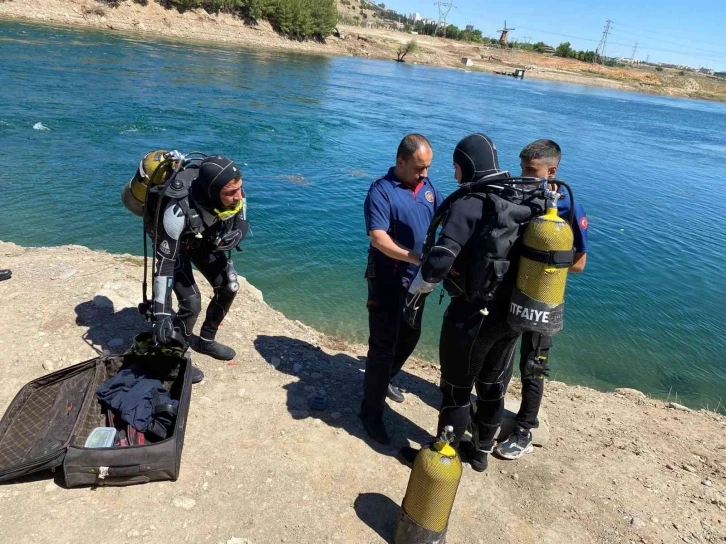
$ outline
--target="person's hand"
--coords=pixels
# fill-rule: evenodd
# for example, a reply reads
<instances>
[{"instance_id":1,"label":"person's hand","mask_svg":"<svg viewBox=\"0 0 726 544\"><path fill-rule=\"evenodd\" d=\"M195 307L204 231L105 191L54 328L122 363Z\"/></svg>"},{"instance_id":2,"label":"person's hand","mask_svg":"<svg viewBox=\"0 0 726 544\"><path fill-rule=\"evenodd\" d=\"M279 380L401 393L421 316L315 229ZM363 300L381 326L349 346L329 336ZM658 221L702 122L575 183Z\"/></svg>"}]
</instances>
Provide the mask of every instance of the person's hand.
<instances>
[{"instance_id":1,"label":"person's hand","mask_svg":"<svg viewBox=\"0 0 726 544\"><path fill-rule=\"evenodd\" d=\"M427 294L408 292L406 298L403 309L404 320L412 329L416 330L420 329L421 321L419 314Z\"/></svg>"},{"instance_id":2,"label":"person's hand","mask_svg":"<svg viewBox=\"0 0 726 544\"><path fill-rule=\"evenodd\" d=\"M172 337L174 330L172 320L170 316L160 316L153 322L153 340L156 345L167 345L171 343Z\"/></svg>"},{"instance_id":3,"label":"person's hand","mask_svg":"<svg viewBox=\"0 0 726 544\"><path fill-rule=\"evenodd\" d=\"M224 251L230 250L238 246L245 237L249 229L249 222L245 219L241 218L241 214L238 214L235 218L233 227L222 236L217 249Z\"/></svg>"},{"instance_id":4,"label":"person's hand","mask_svg":"<svg viewBox=\"0 0 726 544\"><path fill-rule=\"evenodd\" d=\"M409 262L417 266L421 266L422 263L420 257L415 251L411 250L410 252L409 250L409 258L410 258Z\"/></svg>"}]
</instances>

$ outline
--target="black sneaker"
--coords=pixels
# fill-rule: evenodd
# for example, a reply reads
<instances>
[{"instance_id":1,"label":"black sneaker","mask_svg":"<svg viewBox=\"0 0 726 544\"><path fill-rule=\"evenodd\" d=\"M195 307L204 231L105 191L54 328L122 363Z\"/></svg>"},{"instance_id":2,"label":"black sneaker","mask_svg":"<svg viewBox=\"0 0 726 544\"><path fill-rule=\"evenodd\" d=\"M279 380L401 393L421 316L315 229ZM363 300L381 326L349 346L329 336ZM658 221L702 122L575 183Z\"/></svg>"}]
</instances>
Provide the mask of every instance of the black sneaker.
<instances>
[{"instance_id":1,"label":"black sneaker","mask_svg":"<svg viewBox=\"0 0 726 544\"><path fill-rule=\"evenodd\" d=\"M387 391L387 398L395 402L399 403L403 403L405 399L404 395L399 388L389 383Z\"/></svg>"},{"instance_id":2,"label":"black sneaker","mask_svg":"<svg viewBox=\"0 0 726 544\"><path fill-rule=\"evenodd\" d=\"M12 273L11 270L7 269L4 269L0 270L0 281L8 280L12 277Z\"/></svg>"},{"instance_id":3,"label":"black sneaker","mask_svg":"<svg viewBox=\"0 0 726 544\"><path fill-rule=\"evenodd\" d=\"M227 361L234 359L236 353L233 349L214 340L210 341L199 338L195 338L190 341L190 347L198 353L207 355L215 359Z\"/></svg>"},{"instance_id":4,"label":"black sneaker","mask_svg":"<svg viewBox=\"0 0 726 544\"><path fill-rule=\"evenodd\" d=\"M199 368L193 365L191 365L191 378L192 384L197 384L204 380L204 375L203 371Z\"/></svg>"},{"instance_id":5,"label":"black sneaker","mask_svg":"<svg viewBox=\"0 0 726 544\"><path fill-rule=\"evenodd\" d=\"M518 427L510 434L507 440L499 444L496 449L496 453L504 459L511 460L515 460L520 458L527 454L532 453L534 449L531 432L529 430Z\"/></svg>"},{"instance_id":6,"label":"black sneaker","mask_svg":"<svg viewBox=\"0 0 726 544\"><path fill-rule=\"evenodd\" d=\"M470 442L462 442L460 448L460 452L464 461L468 462L474 471L483 472L488 468L488 456L489 452L475 449L474 445Z\"/></svg>"},{"instance_id":7,"label":"black sneaker","mask_svg":"<svg viewBox=\"0 0 726 544\"><path fill-rule=\"evenodd\" d=\"M385 426L381 417L375 418L367 418L359 415L365 429L370 438L383 445L387 445L390 444L390 439Z\"/></svg>"}]
</instances>

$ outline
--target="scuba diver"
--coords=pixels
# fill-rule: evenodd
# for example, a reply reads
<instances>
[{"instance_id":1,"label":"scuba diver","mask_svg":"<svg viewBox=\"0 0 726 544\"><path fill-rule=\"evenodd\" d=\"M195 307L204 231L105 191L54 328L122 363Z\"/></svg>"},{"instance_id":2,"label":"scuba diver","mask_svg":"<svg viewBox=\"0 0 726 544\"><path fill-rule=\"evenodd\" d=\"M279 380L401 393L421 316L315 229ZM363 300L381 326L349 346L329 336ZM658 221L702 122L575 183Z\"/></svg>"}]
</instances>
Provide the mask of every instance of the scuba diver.
<instances>
[{"instance_id":1,"label":"scuba diver","mask_svg":"<svg viewBox=\"0 0 726 544\"><path fill-rule=\"evenodd\" d=\"M188 347L219 360L232 360L236 354L233 349L216 341L218 328L229 310L239 288L238 278L231 257L231 250L238 247L250 227L246 219L246 203L241 172L233 161L221 155L193 158L175 152L156 151L148 154L142 160L136 175L124 188L122 200L128 209L144 217L145 231L153 241L155 266L153 271L152 300L146 300L146 269L144 284L144 300L139 309L153 324L152 344L183 353ZM209 304L198 338L192 338L192 332L201 308L201 295L193 275L193 264L213 287L214 294ZM178 298L178 312L173 315L171 296L172 290ZM203 377L200 370L194 369L193 382L198 383Z\"/></svg>"},{"instance_id":2,"label":"scuba diver","mask_svg":"<svg viewBox=\"0 0 726 544\"><path fill-rule=\"evenodd\" d=\"M458 143L453 155L456 178L461 187L446 199L430 226L421 266L409 289L404 312L409 321L414 318L425 297L442 281L452 299L443 318L439 347L441 372L440 389L443 395L439 416L437 435L447 426L452 426L455 436L452 445L459 448L474 470L483 471L487 468L488 454L492 452L496 433L503 420L505 391L512 374L514 349L523 329L511 325L510 300L519 286L517 272L523 245L521 239L529 222L545 213L546 199L557 198L534 179L513 178L499 168L496 147L490 138L482 134L471 134ZM572 251L554 252L558 263L548 265L559 269L572 261ZM404 462L411 463L418 451L406 446L399 452ZM477 395L476 410L472 410L470 398L475 385ZM473 441L465 443L460 441L467 430L471 430ZM443 227L436 241L432 244L439 223ZM549 260L550 252L541 252Z\"/></svg>"}]
</instances>

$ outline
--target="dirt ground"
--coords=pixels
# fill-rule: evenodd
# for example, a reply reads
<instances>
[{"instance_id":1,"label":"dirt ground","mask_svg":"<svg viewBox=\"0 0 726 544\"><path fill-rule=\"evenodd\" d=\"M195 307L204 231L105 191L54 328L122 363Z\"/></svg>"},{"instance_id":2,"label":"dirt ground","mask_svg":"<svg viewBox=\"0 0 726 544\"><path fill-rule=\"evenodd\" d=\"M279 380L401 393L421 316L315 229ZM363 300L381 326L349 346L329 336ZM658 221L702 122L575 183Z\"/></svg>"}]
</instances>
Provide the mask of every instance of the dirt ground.
<instances>
[{"instance_id":1,"label":"dirt ground","mask_svg":"<svg viewBox=\"0 0 726 544\"><path fill-rule=\"evenodd\" d=\"M682 75L676 70L667 69L657 73L653 67L612 68L549 56L425 36L415 36L398 31L338 25L338 36L331 36L323 43L294 41L280 36L265 21L253 27L228 14L211 15L202 10L194 10L183 13L165 9L153 1L144 6L129 0L123 0L118 7L111 7L95 0L1 0L0 5L0 19L12 19L59 25L83 26L142 35L149 32L155 37L242 45L329 55L348 55L379 59L394 60L400 44L415 38L421 50L407 57L406 62L428 65L464 69L461 58L471 58L474 64L467 70L511 73L516 68L526 68L526 77L640 92L726 101L726 80L690 72ZM339 5L339 10L349 16L360 11L360 0L351 0L350 6Z\"/></svg>"},{"instance_id":2,"label":"dirt ground","mask_svg":"<svg viewBox=\"0 0 726 544\"><path fill-rule=\"evenodd\" d=\"M227 364L194 354L192 360L206 372L206 380L194 387L179 481L120 488L64 489L61 474L43 474L0 487L0 524L3 542L34 543L210 542L215 543L377 543L390 541L410 471L394 458L401 445L422 442L435 428L439 398L436 367L419 361L406 364L402 382L407 401L389 408L386 417L394 442L389 448L370 445L356 416L361 394L365 349L332 339L267 307L260 292L245 281L219 337L237 350L237 359ZM726 543L726 416L682 410L629 389L606 393L549 381L544 404L551 434L548 445L516 462L493 460L483 475L465 467L450 524L450 544L515 543ZM92 347L123 353L135 333L148 327L134 309L140 298L141 258L90 251L84 247L26 248L0 241L0 266L14 270L13 278L0 284L0 415L23 385L38 376L96 356ZM327 395L328 408L320 413L307 408L308 397L320 393ZM203 282L206 306L210 291ZM509 393L517 396L516 382Z\"/></svg>"}]
</instances>

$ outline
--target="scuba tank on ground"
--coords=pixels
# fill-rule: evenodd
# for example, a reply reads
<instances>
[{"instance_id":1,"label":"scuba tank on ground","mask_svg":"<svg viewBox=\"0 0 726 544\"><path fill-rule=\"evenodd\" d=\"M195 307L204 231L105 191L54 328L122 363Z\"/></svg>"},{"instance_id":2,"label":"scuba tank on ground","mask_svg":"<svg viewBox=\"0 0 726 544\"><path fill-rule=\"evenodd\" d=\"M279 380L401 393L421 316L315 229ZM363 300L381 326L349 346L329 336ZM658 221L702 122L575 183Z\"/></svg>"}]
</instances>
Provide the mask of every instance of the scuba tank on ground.
<instances>
[{"instance_id":1,"label":"scuba tank on ground","mask_svg":"<svg viewBox=\"0 0 726 544\"><path fill-rule=\"evenodd\" d=\"M167 160L170 152L166 150L155 150L146 154L141 160L134 176L123 188L121 194L121 200L125 207L140 218L143 214L143 207L147 197L147 193L150 186L165 184L174 172L176 165L174 162Z\"/></svg>"},{"instance_id":2,"label":"scuba tank on ground","mask_svg":"<svg viewBox=\"0 0 726 544\"><path fill-rule=\"evenodd\" d=\"M394 538L394 544L444 544L450 516L462 474L461 460L456 450L450 444L454 436L452 427L447 425L438 441L428 447L424 447L416 456L409 480Z\"/></svg>"},{"instance_id":3,"label":"scuba tank on ground","mask_svg":"<svg viewBox=\"0 0 726 544\"><path fill-rule=\"evenodd\" d=\"M558 216L556 203L559 193L548 191L548 206L544 215L534 218L527 226L522 237L522 244L516 283L511 296L507 320L509 325L517 332L534 332L549 336L556 334L563 328L564 299L568 270L573 262L573 234L570 225Z\"/></svg>"}]
</instances>

